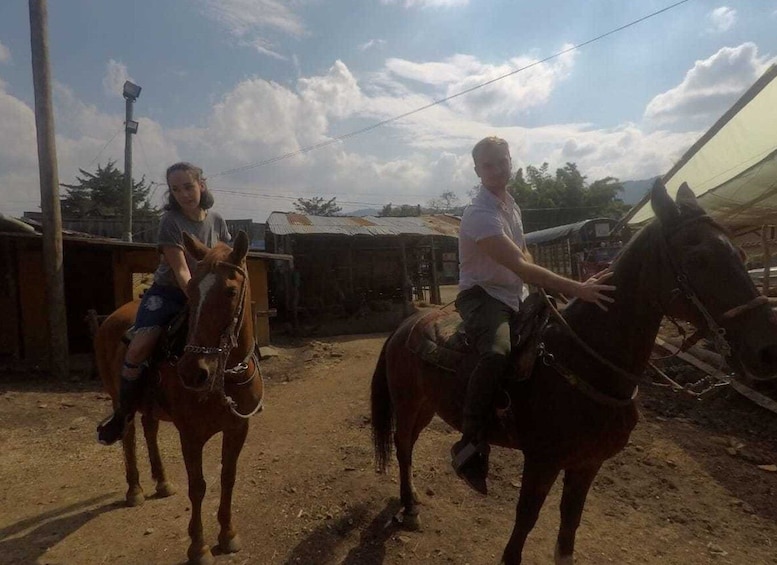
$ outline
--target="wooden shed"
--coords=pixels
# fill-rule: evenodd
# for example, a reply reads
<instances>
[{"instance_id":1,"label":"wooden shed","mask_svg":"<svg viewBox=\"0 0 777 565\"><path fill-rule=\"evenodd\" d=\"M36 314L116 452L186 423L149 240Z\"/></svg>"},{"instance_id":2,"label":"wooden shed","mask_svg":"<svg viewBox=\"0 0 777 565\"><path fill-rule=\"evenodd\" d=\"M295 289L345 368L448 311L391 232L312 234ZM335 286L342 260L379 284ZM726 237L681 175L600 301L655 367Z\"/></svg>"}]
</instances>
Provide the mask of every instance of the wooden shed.
<instances>
[{"instance_id":1,"label":"wooden shed","mask_svg":"<svg viewBox=\"0 0 777 565\"><path fill-rule=\"evenodd\" d=\"M69 233L63 235L64 282L67 317L69 350L71 354L92 352L91 337L85 318L89 310L95 310L99 314L109 314L119 306L137 297L138 274L154 273L160 257L154 244L122 242L118 240ZM0 309L3 319L0 329L0 360L44 363L48 355L48 323L41 233L0 231ZM290 262L292 257L259 252L249 252L248 264L258 345L269 345L268 273L273 269L274 262Z\"/></svg>"},{"instance_id":2,"label":"wooden shed","mask_svg":"<svg viewBox=\"0 0 777 565\"><path fill-rule=\"evenodd\" d=\"M287 315L302 312L312 318L335 317L352 314L367 303L406 302L415 299L440 304L440 284L454 284L458 282L458 234L460 218L449 215L433 215L413 217L353 217L345 216L323 217L293 213L273 212L268 219L265 238L268 250L294 256L294 271L276 271L273 275L273 289L279 310L284 310Z\"/></svg>"}]
</instances>

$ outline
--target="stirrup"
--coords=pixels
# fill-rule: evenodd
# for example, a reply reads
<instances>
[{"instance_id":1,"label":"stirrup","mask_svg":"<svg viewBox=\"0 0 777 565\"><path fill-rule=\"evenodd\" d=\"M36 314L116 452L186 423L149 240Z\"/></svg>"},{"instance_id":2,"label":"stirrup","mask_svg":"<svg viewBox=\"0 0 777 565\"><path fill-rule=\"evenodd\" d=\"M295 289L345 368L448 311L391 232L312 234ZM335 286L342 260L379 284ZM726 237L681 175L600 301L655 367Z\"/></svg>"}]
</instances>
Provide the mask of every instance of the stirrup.
<instances>
[{"instance_id":1,"label":"stirrup","mask_svg":"<svg viewBox=\"0 0 777 565\"><path fill-rule=\"evenodd\" d=\"M134 417L134 414L126 416L122 422L120 415L115 412L99 424L97 428L97 439L98 443L108 446L114 444L122 439L126 433L127 427L130 422ZM121 427L117 429L120 425Z\"/></svg>"},{"instance_id":2,"label":"stirrup","mask_svg":"<svg viewBox=\"0 0 777 565\"><path fill-rule=\"evenodd\" d=\"M463 466L467 464L472 458L480 452L479 447L469 441L463 448L456 450L457 443L452 448L452 465L455 471L459 472Z\"/></svg>"},{"instance_id":3,"label":"stirrup","mask_svg":"<svg viewBox=\"0 0 777 565\"><path fill-rule=\"evenodd\" d=\"M477 446L472 443L468 443L456 452L457 446L460 442L458 442L451 447L452 462L452 466L457 476L463 480L467 485L475 491L484 496L488 495L487 477L488 473L488 444L483 448L485 441Z\"/></svg>"}]
</instances>

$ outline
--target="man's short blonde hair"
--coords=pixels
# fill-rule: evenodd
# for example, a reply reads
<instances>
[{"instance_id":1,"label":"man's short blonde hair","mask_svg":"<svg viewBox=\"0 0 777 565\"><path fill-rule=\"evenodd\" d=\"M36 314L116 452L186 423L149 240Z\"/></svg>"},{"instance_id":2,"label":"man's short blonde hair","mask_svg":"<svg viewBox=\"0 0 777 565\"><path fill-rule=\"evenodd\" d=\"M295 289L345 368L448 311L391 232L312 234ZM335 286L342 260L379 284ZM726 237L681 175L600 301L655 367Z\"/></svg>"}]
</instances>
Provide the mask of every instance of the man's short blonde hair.
<instances>
[{"instance_id":1,"label":"man's short blonde hair","mask_svg":"<svg viewBox=\"0 0 777 565\"><path fill-rule=\"evenodd\" d=\"M477 163L477 159L480 154L486 147L493 146L503 146L509 150L509 146L507 141L501 138L494 136L490 136L480 140L480 141L476 143L472 150L473 161Z\"/></svg>"}]
</instances>

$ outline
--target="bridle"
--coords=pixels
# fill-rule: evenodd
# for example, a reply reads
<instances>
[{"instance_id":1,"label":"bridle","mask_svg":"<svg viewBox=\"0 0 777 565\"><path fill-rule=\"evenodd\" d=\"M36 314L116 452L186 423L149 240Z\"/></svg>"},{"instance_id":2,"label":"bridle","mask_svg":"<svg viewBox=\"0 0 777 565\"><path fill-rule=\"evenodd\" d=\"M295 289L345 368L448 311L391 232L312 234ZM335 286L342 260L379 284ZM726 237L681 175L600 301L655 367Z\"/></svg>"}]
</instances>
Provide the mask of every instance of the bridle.
<instances>
[{"instance_id":1,"label":"bridle","mask_svg":"<svg viewBox=\"0 0 777 565\"><path fill-rule=\"evenodd\" d=\"M676 288L671 291L673 299L677 296L682 295L690 302L701 315L704 321L705 327L697 330L689 340L692 344L704 337L709 336L718 353L725 359L731 355L732 349L726 338L726 330L715 319L699 298L689 280L687 275L669 250L668 241L670 237L688 224L703 221L722 231L722 228L706 215L690 219L685 221L660 238L661 252L675 273ZM724 312L720 317L724 321L729 321L743 314L768 302L768 297L760 295L744 304L732 308ZM668 311L668 305L663 311Z\"/></svg>"},{"instance_id":2,"label":"bridle","mask_svg":"<svg viewBox=\"0 0 777 565\"><path fill-rule=\"evenodd\" d=\"M662 231L659 241L661 255L673 271L677 287L671 291L672 299L682 294L700 314L704 321L706 327L698 330L694 335L696 341L706 334L711 334L711 338L716 349L724 359L730 356L732 349L726 338L726 330L715 319L700 299L690 282L687 275L669 249L668 240L679 230L691 223L705 221L720 229L712 219L705 215L686 220L667 233ZM539 354L545 365L553 368L569 382L595 401L612 406L627 406L637 397L638 385L629 399L611 397L596 389L558 361L553 354L545 350L544 343L541 342ZM579 346L590 356L611 371L637 385L643 381L641 377L616 365L604 357L584 341L573 329L548 297L542 288L540 291L555 318ZM757 296L746 303L727 310L719 317L723 320L728 321L768 302L767 296ZM667 313L668 305L662 305L662 309Z\"/></svg>"},{"instance_id":3,"label":"bridle","mask_svg":"<svg viewBox=\"0 0 777 565\"><path fill-rule=\"evenodd\" d=\"M254 365L254 371L244 381L236 383L228 383L234 386L243 386L252 382L259 372L258 363L257 346L255 342L253 346L244 359L233 367L227 368L226 363L233 348L237 346L237 339L245 314L245 305L247 273L241 266L224 261L217 261L215 266L227 267L242 276L241 284L238 294L238 302L232 314L230 322L220 335L219 346L211 347L196 345L187 343L184 347L185 352L203 355L218 355L217 369L211 379L210 390L214 390L222 395L223 400L233 414L241 418L249 418L262 409L261 399L255 408L249 414L242 414L237 411L237 403L225 391L225 375L238 375L246 373L252 360Z\"/></svg>"}]
</instances>

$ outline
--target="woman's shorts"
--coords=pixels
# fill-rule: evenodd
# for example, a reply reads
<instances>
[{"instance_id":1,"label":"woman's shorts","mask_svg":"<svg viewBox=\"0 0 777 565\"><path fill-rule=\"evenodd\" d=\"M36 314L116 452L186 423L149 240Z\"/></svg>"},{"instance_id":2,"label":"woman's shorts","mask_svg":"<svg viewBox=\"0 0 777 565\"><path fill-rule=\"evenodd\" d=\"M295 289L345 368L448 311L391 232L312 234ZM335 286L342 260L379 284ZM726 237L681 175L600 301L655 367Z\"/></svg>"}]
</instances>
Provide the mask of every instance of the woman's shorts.
<instances>
[{"instance_id":1,"label":"woman's shorts","mask_svg":"<svg viewBox=\"0 0 777 565\"><path fill-rule=\"evenodd\" d=\"M135 319L134 328L136 332L154 328L167 326L170 322L184 307L186 303L186 296L183 291L176 287L158 285L154 283L144 294Z\"/></svg>"}]
</instances>

